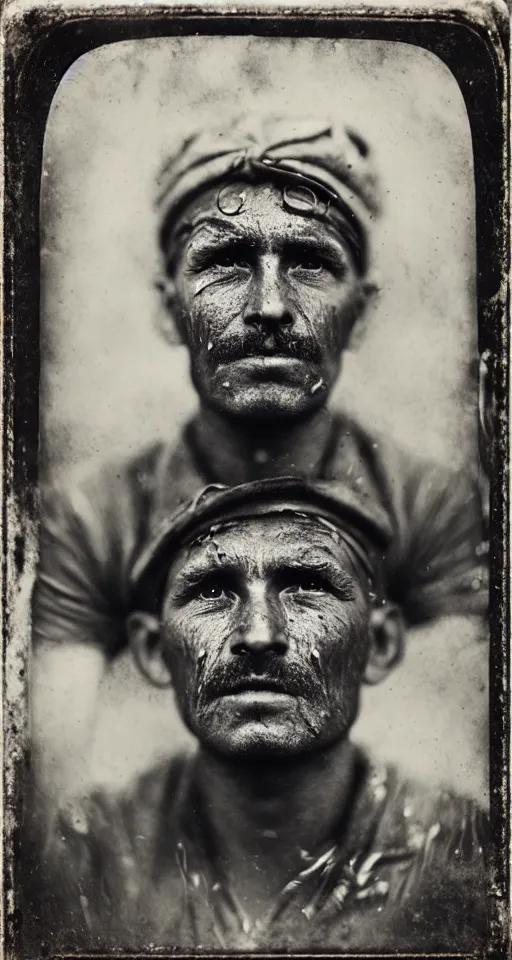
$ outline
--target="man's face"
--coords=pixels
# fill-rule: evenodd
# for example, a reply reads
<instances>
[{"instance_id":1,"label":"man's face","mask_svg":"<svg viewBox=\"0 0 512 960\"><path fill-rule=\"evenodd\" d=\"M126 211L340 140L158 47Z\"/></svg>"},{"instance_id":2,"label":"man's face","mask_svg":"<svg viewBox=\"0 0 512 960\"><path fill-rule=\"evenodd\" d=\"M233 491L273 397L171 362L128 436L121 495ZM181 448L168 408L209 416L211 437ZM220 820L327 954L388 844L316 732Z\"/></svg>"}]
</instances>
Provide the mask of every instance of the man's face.
<instances>
[{"instance_id":1,"label":"man's face","mask_svg":"<svg viewBox=\"0 0 512 960\"><path fill-rule=\"evenodd\" d=\"M222 213L217 203L218 187L198 198L176 225L172 306L182 336L190 351L192 379L202 401L227 415L247 418L294 417L306 414L324 403L339 372L340 358L361 304L363 281L355 269L350 250L334 226L325 220L285 210L282 189L272 184L251 185L240 183L234 192L243 198L243 207L235 216Z\"/></svg>"},{"instance_id":2,"label":"man's face","mask_svg":"<svg viewBox=\"0 0 512 960\"><path fill-rule=\"evenodd\" d=\"M181 716L202 744L220 753L235 756L292 756L320 749L345 737L357 713L360 686L368 652L369 630L368 586L337 535L319 523L294 516L280 515L240 522L210 533L206 539L182 551L171 568L162 616L163 656L170 670Z\"/></svg>"}]
</instances>

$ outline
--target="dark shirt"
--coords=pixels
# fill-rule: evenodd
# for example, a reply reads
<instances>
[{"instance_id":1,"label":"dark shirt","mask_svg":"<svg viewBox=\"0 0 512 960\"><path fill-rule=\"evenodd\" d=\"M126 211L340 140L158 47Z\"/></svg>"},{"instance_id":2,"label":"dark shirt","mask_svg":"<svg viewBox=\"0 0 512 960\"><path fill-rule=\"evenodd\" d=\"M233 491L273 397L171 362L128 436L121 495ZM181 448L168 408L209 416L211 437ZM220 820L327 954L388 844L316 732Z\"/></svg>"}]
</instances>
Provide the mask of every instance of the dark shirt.
<instances>
[{"instance_id":1,"label":"dark shirt","mask_svg":"<svg viewBox=\"0 0 512 960\"><path fill-rule=\"evenodd\" d=\"M245 918L219 862L219 840L208 820L208 804L195 781L195 755L178 757L157 766L120 794L98 791L83 805L80 818L63 817L46 851L45 902L34 898L29 911L42 922L37 941L43 955L50 943L52 953L100 950L235 951L330 950L344 953L396 951L431 952L477 951L487 938L485 854L488 822L475 803L402 779L395 768L373 765L363 753L357 750L350 800L328 842L316 851L300 851L304 868L286 884L265 918L253 925Z\"/></svg>"},{"instance_id":2,"label":"dark shirt","mask_svg":"<svg viewBox=\"0 0 512 960\"><path fill-rule=\"evenodd\" d=\"M125 645L124 620L129 608L128 577L135 557L159 518L190 498L208 483L219 482L194 438L193 422L175 448L159 442L130 459L105 465L82 476L65 488L48 490L43 494L40 536L40 561L33 603L33 641L77 642L95 645L112 657ZM333 421L333 429L317 477L327 480L351 476L368 497L378 498L388 511L395 535L385 566L389 598L400 604L408 624L419 624L444 614L485 614L487 609L486 558L479 487L469 477L412 457L387 438L368 435L359 425L339 414Z\"/></svg>"}]
</instances>

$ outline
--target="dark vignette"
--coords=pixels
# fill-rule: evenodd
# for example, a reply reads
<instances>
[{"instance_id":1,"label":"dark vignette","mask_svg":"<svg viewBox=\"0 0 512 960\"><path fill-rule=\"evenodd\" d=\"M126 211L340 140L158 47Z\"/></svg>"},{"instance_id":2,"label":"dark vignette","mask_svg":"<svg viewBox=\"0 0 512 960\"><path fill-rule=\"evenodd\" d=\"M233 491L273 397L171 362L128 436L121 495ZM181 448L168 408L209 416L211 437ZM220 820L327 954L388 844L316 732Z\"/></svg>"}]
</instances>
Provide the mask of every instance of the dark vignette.
<instances>
[{"instance_id":1,"label":"dark vignette","mask_svg":"<svg viewBox=\"0 0 512 960\"><path fill-rule=\"evenodd\" d=\"M16 643L12 601L23 572L27 569L38 512L39 374L39 196L44 132L51 100L64 73L77 57L103 44L129 39L206 34L372 39L408 42L432 51L451 69L463 94L472 131L476 188L478 331L479 349L491 351L491 374L495 405L494 440L490 456L491 571L490 582L490 786L493 847L491 892L492 932L486 954L490 959L508 956L509 851L510 847L509 794L510 704L508 639L510 635L509 591L508 392L509 375L508 282L509 265L507 168L508 148L508 93L505 80L508 57L508 20L499 7L468 4L467 11L444 12L440 16L421 6L399 14L384 10L332 11L248 11L229 16L218 10L125 7L67 12L64 8L38 9L5 18L5 134L4 303L3 460L4 464L2 569L4 698L4 940L6 957L20 958L22 914L16 876L28 765L25 651L16 668L21 698L11 696L12 684L6 683L7 645Z\"/></svg>"}]
</instances>

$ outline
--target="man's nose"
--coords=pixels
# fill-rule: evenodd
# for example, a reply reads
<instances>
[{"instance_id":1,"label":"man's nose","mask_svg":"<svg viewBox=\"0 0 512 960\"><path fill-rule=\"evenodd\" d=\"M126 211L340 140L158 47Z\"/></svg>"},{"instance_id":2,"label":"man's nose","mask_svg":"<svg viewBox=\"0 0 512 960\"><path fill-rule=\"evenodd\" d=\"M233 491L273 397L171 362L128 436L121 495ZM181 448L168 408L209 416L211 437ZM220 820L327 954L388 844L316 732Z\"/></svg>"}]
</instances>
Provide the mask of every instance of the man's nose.
<instances>
[{"instance_id":1,"label":"man's nose","mask_svg":"<svg viewBox=\"0 0 512 960\"><path fill-rule=\"evenodd\" d=\"M289 325L293 323L293 317L287 299L284 279L281 274L280 264L277 256L270 256L260 260L252 278L247 305L244 314L244 321L247 325L264 327L270 329L284 325Z\"/></svg>"},{"instance_id":2,"label":"man's nose","mask_svg":"<svg viewBox=\"0 0 512 960\"><path fill-rule=\"evenodd\" d=\"M265 596L251 598L239 629L233 637L231 645L231 652L237 654L250 653L255 654L271 652L283 655L288 649L288 642L284 624L277 599Z\"/></svg>"}]
</instances>

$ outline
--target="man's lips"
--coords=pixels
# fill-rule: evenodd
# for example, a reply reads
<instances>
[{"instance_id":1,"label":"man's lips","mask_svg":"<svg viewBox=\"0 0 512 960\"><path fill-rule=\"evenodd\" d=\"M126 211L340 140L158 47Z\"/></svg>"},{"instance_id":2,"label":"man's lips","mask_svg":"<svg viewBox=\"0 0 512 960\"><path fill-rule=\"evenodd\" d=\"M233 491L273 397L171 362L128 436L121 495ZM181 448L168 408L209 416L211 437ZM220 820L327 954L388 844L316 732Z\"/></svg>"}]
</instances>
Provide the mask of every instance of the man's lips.
<instances>
[{"instance_id":1,"label":"man's lips","mask_svg":"<svg viewBox=\"0 0 512 960\"><path fill-rule=\"evenodd\" d=\"M290 696L295 695L286 684L272 677L262 676L252 676L254 677L245 678L225 686L217 695L218 697L231 696L247 693L251 693L266 692L284 694Z\"/></svg>"},{"instance_id":2,"label":"man's lips","mask_svg":"<svg viewBox=\"0 0 512 960\"><path fill-rule=\"evenodd\" d=\"M265 362L319 362L321 358L321 352L318 344L312 339L280 333L276 333L266 337L251 335L247 336L222 338L213 343L213 348L209 356L209 363L219 366L234 363L241 363L254 361Z\"/></svg>"},{"instance_id":3,"label":"man's lips","mask_svg":"<svg viewBox=\"0 0 512 960\"><path fill-rule=\"evenodd\" d=\"M238 358L230 362L235 362L243 364L252 365L259 364L263 365L298 363L305 362L299 357L281 352L267 353L254 353L250 355Z\"/></svg>"},{"instance_id":4,"label":"man's lips","mask_svg":"<svg viewBox=\"0 0 512 960\"><path fill-rule=\"evenodd\" d=\"M305 361L297 357L293 357L282 354L262 354L243 358L236 361L231 361L231 363L236 363L237 368L249 376L255 376L258 378L268 378L273 379L274 376L286 376L287 372L303 375Z\"/></svg>"}]
</instances>

